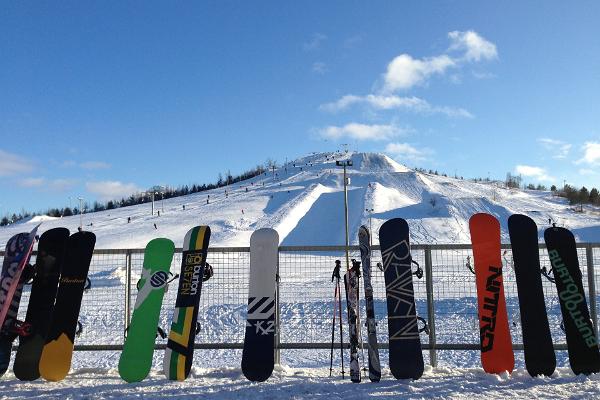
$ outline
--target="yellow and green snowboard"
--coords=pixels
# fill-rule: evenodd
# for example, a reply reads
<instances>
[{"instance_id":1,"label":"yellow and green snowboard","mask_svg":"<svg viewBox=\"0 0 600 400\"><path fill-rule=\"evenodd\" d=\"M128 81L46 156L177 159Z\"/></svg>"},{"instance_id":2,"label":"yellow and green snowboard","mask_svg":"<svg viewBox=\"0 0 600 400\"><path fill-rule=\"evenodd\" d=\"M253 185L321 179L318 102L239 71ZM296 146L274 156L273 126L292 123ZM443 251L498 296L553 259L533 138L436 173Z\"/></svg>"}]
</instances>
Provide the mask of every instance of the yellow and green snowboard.
<instances>
[{"instance_id":1,"label":"yellow and green snowboard","mask_svg":"<svg viewBox=\"0 0 600 400\"><path fill-rule=\"evenodd\" d=\"M190 372L192 365L198 310L202 287L203 277L211 275L205 274L206 258L211 232L209 226L197 226L187 232L184 241L181 270L176 302L163 365L165 375L168 379L181 381L186 379Z\"/></svg>"},{"instance_id":2,"label":"yellow and green snowboard","mask_svg":"<svg viewBox=\"0 0 600 400\"><path fill-rule=\"evenodd\" d=\"M138 293L132 318L128 329L127 336L120 358L118 368L120 376L127 382L138 382L143 380L148 374L151 368L155 342L159 319L160 311L166 287L169 280L169 272L175 248L171 240L163 238L152 239L147 245L144 254L144 259L141 279L138 283Z\"/></svg>"}]
</instances>

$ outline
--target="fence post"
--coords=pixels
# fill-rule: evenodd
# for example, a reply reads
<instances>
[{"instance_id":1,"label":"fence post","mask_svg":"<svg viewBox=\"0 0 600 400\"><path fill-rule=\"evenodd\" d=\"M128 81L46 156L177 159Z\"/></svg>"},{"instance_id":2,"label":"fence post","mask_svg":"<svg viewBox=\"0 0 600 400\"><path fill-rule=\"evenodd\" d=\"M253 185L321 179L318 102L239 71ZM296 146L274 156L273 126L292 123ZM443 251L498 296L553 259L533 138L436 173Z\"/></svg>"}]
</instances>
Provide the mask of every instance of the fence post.
<instances>
[{"instance_id":1,"label":"fence post","mask_svg":"<svg viewBox=\"0 0 600 400\"><path fill-rule=\"evenodd\" d=\"M280 257L279 248L278 246L277 253L277 261L276 284L276 289L275 320L275 348L274 361L276 365L280 364L280 346L281 342L280 337L280 328L281 330L280 321L280 286L279 263Z\"/></svg>"},{"instance_id":2,"label":"fence post","mask_svg":"<svg viewBox=\"0 0 600 400\"><path fill-rule=\"evenodd\" d=\"M437 367L437 354L436 343L435 320L434 298L433 287L432 264L431 247L426 244L425 251L425 261L426 281L427 301L428 321L429 329L430 363L432 367Z\"/></svg>"},{"instance_id":3,"label":"fence post","mask_svg":"<svg viewBox=\"0 0 600 400\"><path fill-rule=\"evenodd\" d=\"M595 279L595 275L593 257L593 250L592 245L588 243L586 246L586 261L588 280L589 295L590 311L591 316L596 332L596 337L598 337L598 328L596 296Z\"/></svg>"},{"instance_id":4,"label":"fence post","mask_svg":"<svg viewBox=\"0 0 600 400\"><path fill-rule=\"evenodd\" d=\"M127 249L125 254L126 260L126 271L125 294L125 301L124 330L123 334L126 335L126 330L128 329L130 321L130 312L131 304L130 306L131 292L131 269L132 265L131 256L131 249Z\"/></svg>"}]
</instances>

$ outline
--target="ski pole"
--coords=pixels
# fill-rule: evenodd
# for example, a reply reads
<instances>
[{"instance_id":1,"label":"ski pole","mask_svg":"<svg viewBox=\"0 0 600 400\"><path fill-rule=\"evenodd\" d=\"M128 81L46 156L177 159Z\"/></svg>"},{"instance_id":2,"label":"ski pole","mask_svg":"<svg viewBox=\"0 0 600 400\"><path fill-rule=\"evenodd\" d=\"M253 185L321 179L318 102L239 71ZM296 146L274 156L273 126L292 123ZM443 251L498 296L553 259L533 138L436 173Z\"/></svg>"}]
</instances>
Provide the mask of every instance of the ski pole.
<instances>
[{"instance_id":1,"label":"ski pole","mask_svg":"<svg viewBox=\"0 0 600 400\"><path fill-rule=\"evenodd\" d=\"M344 364L344 350L342 320L342 304L341 293L340 278L341 280L340 273L341 263L340 259L335 261L336 266L334 270L334 276L336 280L336 287L338 294L338 314L339 318L340 340L340 354L342 370L342 379L346 378L345 377Z\"/></svg>"},{"instance_id":2,"label":"ski pole","mask_svg":"<svg viewBox=\"0 0 600 400\"><path fill-rule=\"evenodd\" d=\"M331 342L330 364L330 378L332 375L332 370L333 360L335 329L337 301L338 293L337 286L335 286L334 291L333 313L332 325ZM332 274L332 282L334 282L334 279L335 271L333 276Z\"/></svg>"}]
</instances>

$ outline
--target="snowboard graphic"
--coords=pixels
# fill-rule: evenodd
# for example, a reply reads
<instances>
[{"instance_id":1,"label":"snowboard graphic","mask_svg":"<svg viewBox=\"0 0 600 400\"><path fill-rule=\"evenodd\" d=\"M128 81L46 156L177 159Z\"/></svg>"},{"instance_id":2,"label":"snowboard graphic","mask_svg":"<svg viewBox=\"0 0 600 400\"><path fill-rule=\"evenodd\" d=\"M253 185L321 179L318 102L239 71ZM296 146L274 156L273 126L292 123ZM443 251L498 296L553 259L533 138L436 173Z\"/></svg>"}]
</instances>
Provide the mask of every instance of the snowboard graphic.
<instances>
[{"instance_id":1,"label":"snowboard graphic","mask_svg":"<svg viewBox=\"0 0 600 400\"><path fill-rule=\"evenodd\" d=\"M190 373L193 357L197 318L207 253L211 232L209 226L197 226L188 231L184 240L181 270L176 302L163 365L165 376L172 380L185 380Z\"/></svg>"},{"instance_id":2,"label":"snowboard graphic","mask_svg":"<svg viewBox=\"0 0 600 400\"><path fill-rule=\"evenodd\" d=\"M344 274L344 279L346 294L349 329L350 345L350 373L351 381L355 383L360 383L361 379L361 374L359 360L359 339L358 312L359 290L359 281L360 263L353 260L353 267Z\"/></svg>"},{"instance_id":3,"label":"snowboard graphic","mask_svg":"<svg viewBox=\"0 0 600 400\"><path fill-rule=\"evenodd\" d=\"M475 269L478 300L478 310L480 331L481 359L484 370L488 373L500 373L505 371L512 372L514 365L514 356L508 322L502 275L500 224L496 218L489 214L479 213L472 216L469 222Z\"/></svg>"},{"instance_id":4,"label":"snowboard graphic","mask_svg":"<svg viewBox=\"0 0 600 400\"><path fill-rule=\"evenodd\" d=\"M248 380L261 382L266 380L271 376L274 366L275 309L276 279L278 264L278 251L279 237L277 231L267 228L255 230L250 239L250 273L248 301L248 310L241 367L244 375Z\"/></svg>"},{"instance_id":5,"label":"snowboard graphic","mask_svg":"<svg viewBox=\"0 0 600 400\"><path fill-rule=\"evenodd\" d=\"M545 230L544 235L545 241L552 266L565 328L570 366L575 374L587 374L600 372L600 356L598 348L598 342L588 309L582 281L582 275L579 265L574 235L569 230L559 227L553 227Z\"/></svg>"},{"instance_id":6,"label":"snowboard graphic","mask_svg":"<svg viewBox=\"0 0 600 400\"><path fill-rule=\"evenodd\" d=\"M21 276L29 261L33 248L38 225L29 233L20 233L10 238L6 246L2 270L0 278L0 377L7 371L9 365L13 340L20 334L23 334L22 329L26 327L17 322L17 318L23 283Z\"/></svg>"},{"instance_id":7,"label":"snowboard graphic","mask_svg":"<svg viewBox=\"0 0 600 400\"><path fill-rule=\"evenodd\" d=\"M360 226L358 234L362 265L363 277L366 305L366 321L368 341L369 379L373 382L378 382L381 377L381 371L376 330L376 324L374 308L373 289L371 281L371 256L370 235L368 229L364 226Z\"/></svg>"},{"instance_id":8,"label":"snowboard graphic","mask_svg":"<svg viewBox=\"0 0 600 400\"><path fill-rule=\"evenodd\" d=\"M58 381L64 379L70 370L75 334L85 285L96 240L94 233L81 231L71 235L67 242L62 270L51 321L39 362L39 374L48 381Z\"/></svg>"},{"instance_id":9,"label":"snowboard graphic","mask_svg":"<svg viewBox=\"0 0 600 400\"><path fill-rule=\"evenodd\" d=\"M160 312L166 286L169 279L169 272L175 248L171 240L163 238L158 238L150 241L145 248L142 274L138 284L138 292L134 309L121 356L118 365L118 370L122 379L130 383L142 381L148 374L151 368Z\"/></svg>"},{"instance_id":10,"label":"snowboard graphic","mask_svg":"<svg viewBox=\"0 0 600 400\"><path fill-rule=\"evenodd\" d=\"M537 227L534 221L526 215L515 214L509 217L508 224L518 292L526 369L531 376L543 375L550 376L555 371L556 361L547 315L541 278Z\"/></svg>"},{"instance_id":11,"label":"snowboard graphic","mask_svg":"<svg viewBox=\"0 0 600 400\"><path fill-rule=\"evenodd\" d=\"M379 236L386 287L389 339L389 361L391 372L396 379L417 379L421 377L424 370L424 365L417 320L411 269L412 259L410 252L409 229L407 222L399 217L387 221L380 227Z\"/></svg>"},{"instance_id":12,"label":"snowboard graphic","mask_svg":"<svg viewBox=\"0 0 600 400\"><path fill-rule=\"evenodd\" d=\"M40 378L39 363L50 324L58 287L60 275L66 247L69 237L69 230L65 228L55 228L47 231L42 234L39 241L35 267L35 275L31 290L25 322L30 326L30 335L20 337L13 367L14 374L19 380L30 381Z\"/></svg>"}]
</instances>

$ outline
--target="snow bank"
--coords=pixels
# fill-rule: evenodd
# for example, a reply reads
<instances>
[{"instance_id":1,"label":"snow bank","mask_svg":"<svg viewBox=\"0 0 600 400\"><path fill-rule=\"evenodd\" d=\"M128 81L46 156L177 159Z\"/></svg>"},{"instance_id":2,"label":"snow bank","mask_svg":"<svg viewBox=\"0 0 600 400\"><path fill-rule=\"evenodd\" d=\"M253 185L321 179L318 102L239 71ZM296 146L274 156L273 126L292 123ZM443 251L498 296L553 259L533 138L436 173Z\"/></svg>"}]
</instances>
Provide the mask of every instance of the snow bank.
<instances>
[{"instance_id":1,"label":"snow bank","mask_svg":"<svg viewBox=\"0 0 600 400\"><path fill-rule=\"evenodd\" d=\"M384 371L380 383L372 383L365 379L359 384L352 384L348 377L344 380L337 376L329 377L329 368L300 369L285 367L277 367L271 378L264 383L253 383L246 381L239 368L202 369L194 368L190 377L184 382L167 381L160 372L154 370L147 379L140 383L128 384L122 381L114 369L101 370L85 369L74 371L63 381L54 383L42 381L28 383L16 381L10 372L1 382L4 394L10 393L10 398L19 399L68 399L72 398L119 399L139 398L150 399L202 397L207 398L246 399L360 399L364 398L407 399L437 398L444 399L598 398L600 394L600 374L589 376L574 376L567 368L559 369L552 377L532 378L523 370L517 370L511 375L487 375L481 369L437 368L427 368L422 378L417 381L398 381Z\"/></svg>"}]
</instances>

